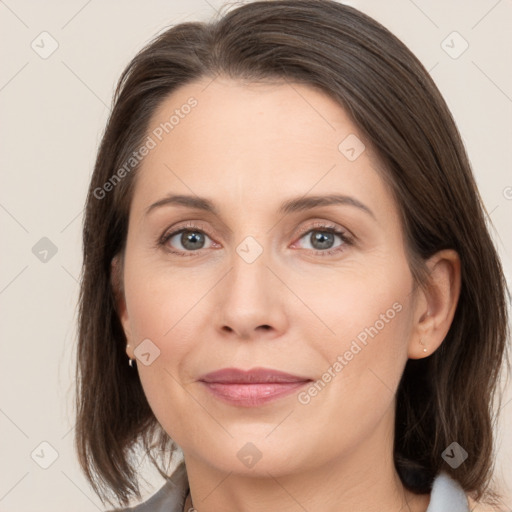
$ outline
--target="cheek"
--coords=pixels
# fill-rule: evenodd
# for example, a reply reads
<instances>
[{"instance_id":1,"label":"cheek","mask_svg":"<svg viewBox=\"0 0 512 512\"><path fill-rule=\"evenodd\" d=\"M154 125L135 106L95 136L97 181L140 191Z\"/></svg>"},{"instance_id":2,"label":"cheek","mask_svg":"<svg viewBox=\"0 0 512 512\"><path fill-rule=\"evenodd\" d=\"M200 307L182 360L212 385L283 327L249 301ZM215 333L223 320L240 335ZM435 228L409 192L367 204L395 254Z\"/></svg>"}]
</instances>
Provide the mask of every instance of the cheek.
<instances>
[{"instance_id":1,"label":"cheek","mask_svg":"<svg viewBox=\"0 0 512 512\"><path fill-rule=\"evenodd\" d=\"M193 280L187 275L183 275L178 272L170 272L168 268L160 268L161 264L155 265L141 257L134 257L131 261L127 261L125 273L125 291L127 311L131 330L135 345L147 337L159 345L160 350L164 350L168 340L176 336L176 332L197 303L200 296L198 286L190 285ZM204 291L204 287L200 287Z\"/></svg>"},{"instance_id":2,"label":"cheek","mask_svg":"<svg viewBox=\"0 0 512 512\"><path fill-rule=\"evenodd\" d=\"M184 427L185 415L178 413L190 408L190 397L185 389L188 382L191 378L186 363L194 344L193 338L198 338L191 328L194 320L194 303L197 303L197 295L184 284L180 289L180 280L173 277L172 282L162 274L157 278L135 272L126 280L125 291L131 331L137 357L137 369L145 395L156 418L171 437L178 439L186 438L183 432L190 432L190 425ZM144 359L149 359L149 365L144 364ZM181 291L176 293L176 286Z\"/></svg>"},{"instance_id":3,"label":"cheek","mask_svg":"<svg viewBox=\"0 0 512 512\"><path fill-rule=\"evenodd\" d=\"M374 385L394 390L400 379L407 357L407 349L411 326L410 290L411 282L406 272L396 272L389 269L380 275L368 278L369 274L346 276L336 286L332 284L322 292L318 290L310 296L312 309L320 312L319 316L329 329L323 329L324 335L318 336L312 328L307 338L315 345L315 352L320 353L325 365L319 376L322 382L327 382L333 393L339 396L356 399L361 394L372 400L369 388L374 390ZM381 395L377 392L375 398Z\"/></svg>"},{"instance_id":4,"label":"cheek","mask_svg":"<svg viewBox=\"0 0 512 512\"><path fill-rule=\"evenodd\" d=\"M125 294L129 328L134 347L147 339L151 340L159 350L158 364L169 371L180 370L180 379L186 381L187 375L182 374L182 365L185 361L185 356L199 344L204 337L205 328L211 328L208 292L212 290L219 280L217 271L200 271L184 268L172 268L172 264L161 259L150 258L134 249L125 262Z\"/></svg>"},{"instance_id":5,"label":"cheek","mask_svg":"<svg viewBox=\"0 0 512 512\"><path fill-rule=\"evenodd\" d=\"M408 284L395 279L385 284L382 280L377 289L358 286L344 288L325 301L324 318L335 333L317 337L311 332L308 338L315 344L313 354L322 356L316 360L324 364L316 364L317 380L297 397L304 417L324 425L337 425L324 431L324 437L329 439L328 446L344 446L349 438L353 444L368 438L392 406L394 398L407 358L407 344L410 327L411 310L409 305Z\"/></svg>"}]
</instances>

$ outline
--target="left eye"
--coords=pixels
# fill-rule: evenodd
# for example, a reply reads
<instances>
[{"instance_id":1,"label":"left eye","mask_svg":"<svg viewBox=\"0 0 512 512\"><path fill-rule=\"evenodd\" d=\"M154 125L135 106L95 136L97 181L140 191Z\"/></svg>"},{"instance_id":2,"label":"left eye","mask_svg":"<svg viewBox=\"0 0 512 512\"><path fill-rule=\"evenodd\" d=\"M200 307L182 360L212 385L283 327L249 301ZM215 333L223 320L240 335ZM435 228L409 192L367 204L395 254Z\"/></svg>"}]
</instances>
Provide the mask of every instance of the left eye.
<instances>
[{"instance_id":1,"label":"left eye","mask_svg":"<svg viewBox=\"0 0 512 512\"><path fill-rule=\"evenodd\" d=\"M301 237L301 240L306 239L312 247L304 247L307 249L311 249L319 251L325 251L331 249L336 249L348 242L343 233L332 228L327 228L317 229L319 228L310 230ZM336 236L342 241L338 246L334 246Z\"/></svg>"}]
</instances>

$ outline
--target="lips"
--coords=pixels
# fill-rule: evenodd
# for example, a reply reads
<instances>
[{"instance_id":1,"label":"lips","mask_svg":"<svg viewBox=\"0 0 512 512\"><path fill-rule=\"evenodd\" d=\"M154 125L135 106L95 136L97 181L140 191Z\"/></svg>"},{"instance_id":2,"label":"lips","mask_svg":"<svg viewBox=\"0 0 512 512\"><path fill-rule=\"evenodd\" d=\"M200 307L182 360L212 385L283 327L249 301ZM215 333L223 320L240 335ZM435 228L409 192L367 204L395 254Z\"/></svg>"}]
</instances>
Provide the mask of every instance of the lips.
<instances>
[{"instance_id":1,"label":"lips","mask_svg":"<svg viewBox=\"0 0 512 512\"><path fill-rule=\"evenodd\" d=\"M202 376L199 381L214 397L228 404L243 407L256 407L289 395L300 388L308 384L312 379L266 368L256 368L249 371L233 368L226 368Z\"/></svg>"},{"instance_id":2,"label":"lips","mask_svg":"<svg viewBox=\"0 0 512 512\"><path fill-rule=\"evenodd\" d=\"M237 384L258 383L291 383L311 381L308 377L304 377L290 374L285 372L264 368L255 368L247 371L235 368L226 368L203 375L199 380L204 382L211 383Z\"/></svg>"}]
</instances>

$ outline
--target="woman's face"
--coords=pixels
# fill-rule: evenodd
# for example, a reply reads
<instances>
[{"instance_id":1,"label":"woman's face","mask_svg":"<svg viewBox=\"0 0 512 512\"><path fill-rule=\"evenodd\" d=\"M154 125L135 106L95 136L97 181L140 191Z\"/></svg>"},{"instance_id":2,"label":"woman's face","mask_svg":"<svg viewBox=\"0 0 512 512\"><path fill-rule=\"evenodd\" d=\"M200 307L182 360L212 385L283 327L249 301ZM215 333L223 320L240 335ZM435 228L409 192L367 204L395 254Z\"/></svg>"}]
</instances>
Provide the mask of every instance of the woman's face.
<instances>
[{"instance_id":1,"label":"woman's face","mask_svg":"<svg viewBox=\"0 0 512 512\"><path fill-rule=\"evenodd\" d=\"M148 154L143 159L133 195L123 273L125 294L121 318L130 346L127 354L135 358L145 394L160 424L184 451L186 458L227 471L279 475L348 456L363 446L369 463L392 441L395 392L413 343L415 310L412 278L407 261L397 206L377 170L359 131L336 102L310 87L296 84L247 84L220 78L186 85L167 98L152 118L147 141ZM292 384L206 384L200 380L208 373L225 368L278 370L310 381ZM191 202L171 200L173 195L186 196ZM244 399L253 392L256 399Z\"/></svg>"}]
</instances>

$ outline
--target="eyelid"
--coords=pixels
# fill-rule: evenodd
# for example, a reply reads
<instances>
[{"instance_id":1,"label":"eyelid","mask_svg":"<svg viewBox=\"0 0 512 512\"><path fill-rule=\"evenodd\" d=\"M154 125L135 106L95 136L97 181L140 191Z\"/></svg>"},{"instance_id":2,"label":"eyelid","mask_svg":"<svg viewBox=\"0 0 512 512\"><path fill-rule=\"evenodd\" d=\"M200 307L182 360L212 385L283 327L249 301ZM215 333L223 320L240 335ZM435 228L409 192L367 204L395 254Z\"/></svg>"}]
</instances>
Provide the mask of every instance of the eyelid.
<instances>
[{"instance_id":1,"label":"eyelid","mask_svg":"<svg viewBox=\"0 0 512 512\"><path fill-rule=\"evenodd\" d=\"M185 224L180 224L180 223L165 230L159 239L159 243L165 243L166 240L182 231L187 230L196 230L201 231L208 235L211 238L213 238L208 228L203 225L200 221L186 221Z\"/></svg>"},{"instance_id":2,"label":"eyelid","mask_svg":"<svg viewBox=\"0 0 512 512\"><path fill-rule=\"evenodd\" d=\"M301 237L310 231L316 230L320 230L325 229L323 230L332 229L341 232L349 238L355 238L350 231L343 227L331 221L315 221L314 223L307 226L299 229L299 233L298 236Z\"/></svg>"}]
</instances>

